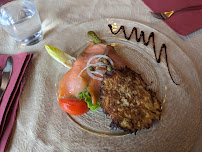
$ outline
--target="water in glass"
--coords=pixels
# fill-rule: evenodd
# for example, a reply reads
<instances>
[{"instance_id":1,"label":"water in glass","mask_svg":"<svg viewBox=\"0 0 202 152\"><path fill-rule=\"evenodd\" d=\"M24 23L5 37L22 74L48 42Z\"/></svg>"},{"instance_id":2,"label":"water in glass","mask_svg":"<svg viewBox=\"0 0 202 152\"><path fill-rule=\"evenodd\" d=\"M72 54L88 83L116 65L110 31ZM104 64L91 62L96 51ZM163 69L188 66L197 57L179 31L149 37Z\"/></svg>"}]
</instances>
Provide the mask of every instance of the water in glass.
<instances>
[{"instance_id":1,"label":"water in glass","mask_svg":"<svg viewBox=\"0 0 202 152\"><path fill-rule=\"evenodd\" d=\"M2 28L11 36L17 41L23 44L28 45L32 45L37 43L42 40L43 36L41 27L41 23L39 15L35 5L33 1L31 0L25 0L21 1L15 1L8 3L0 8L0 23Z\"/></svg>"}]
</instances>

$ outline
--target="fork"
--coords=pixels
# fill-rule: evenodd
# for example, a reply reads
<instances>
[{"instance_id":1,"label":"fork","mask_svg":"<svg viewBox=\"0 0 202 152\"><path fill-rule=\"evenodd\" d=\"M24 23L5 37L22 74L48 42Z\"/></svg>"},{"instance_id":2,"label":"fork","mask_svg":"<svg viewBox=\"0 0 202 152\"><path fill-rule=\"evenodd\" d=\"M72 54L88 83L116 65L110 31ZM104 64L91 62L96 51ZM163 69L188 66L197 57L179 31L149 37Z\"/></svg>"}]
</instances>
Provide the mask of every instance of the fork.
<instances>
[{"instance_id":1,"label":"fork","mask_svg":"<svg viewBox=\"0 0 202 152\"><path fill-rule=\"evenodd\" d=\"M173 10L168 12L156 13L151 12L152 16L159 19L165 20L169 18L175 13L180 11L184 11L197 10L202 9L202 5L196 5L198 6L193 6L179 9Z\"/></svg>"}]
</instances>

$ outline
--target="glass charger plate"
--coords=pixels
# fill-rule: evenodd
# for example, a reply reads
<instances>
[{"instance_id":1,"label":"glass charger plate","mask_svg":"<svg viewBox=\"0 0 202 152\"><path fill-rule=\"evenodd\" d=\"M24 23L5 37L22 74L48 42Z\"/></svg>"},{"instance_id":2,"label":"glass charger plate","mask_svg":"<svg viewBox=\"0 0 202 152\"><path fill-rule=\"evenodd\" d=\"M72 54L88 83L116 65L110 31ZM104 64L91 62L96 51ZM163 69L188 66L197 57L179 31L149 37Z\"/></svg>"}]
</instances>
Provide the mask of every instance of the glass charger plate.
<instances>
[{"instance_id":1,"label":"glass charger plate","mask_svg":"<svg viewBox=\"0 0 202 152\"><path fill-rule=\"evenodd\" d=\"M67 114L67 117L78 127L95 135L112 137L131 136L125 140L129 140L134 139L133 144L143 143L145 145L149 144L153 147L158 146L158 151L161 147L168 146L165 148L177 149L180 145L182 150L189 149L194 141L198 127L200 119L199 98L197 90L199 87L197 83L198 78L195 69L194 69L190 60L178 46L170 39L156 30L137 22L119 19L106 19L102 20L97 20L83 23L63 29L61 32L54 36L48 44L56 47L73 56L77 57L85 48L88 44L89 39L87 36L87 31L93 31L102 39L116 48L118 54L130 63L134 70L140 74L152 90L156 92L158 97L162 102L163 109L161 119L152 125L149 129L138 131L136 135L131 135L118 129L116 130L110 128L109 126L111 122L110 118L103 113L101 108L94 112L90 111L81 116L72 116ZM144 31L146 40L151 32L154 32L156 49L158 55L162 44L165 43L167 47L167 56L170 73L169 75L165 57L165 52L162 52L162 61L158 64L155 58L152 42L146 47L142 41L138 42L135 39L135 35L132 36L130 40L125 39L122 31L115 35L112 34L107 24L112 24L114 31L117 31L121 25L125 26L127 35L129 35L133 27L137 28L138 38L140 34L140 31ZM57 90L59 86L59 82L64 74L68 70L55 61L55 65L53 67L55 73L56 89ZM48 60L52 63L51 56ZM174 143L176 146L172 147ZM59 104L56 101L55 104Z\"/></svg>"}]
</instances>

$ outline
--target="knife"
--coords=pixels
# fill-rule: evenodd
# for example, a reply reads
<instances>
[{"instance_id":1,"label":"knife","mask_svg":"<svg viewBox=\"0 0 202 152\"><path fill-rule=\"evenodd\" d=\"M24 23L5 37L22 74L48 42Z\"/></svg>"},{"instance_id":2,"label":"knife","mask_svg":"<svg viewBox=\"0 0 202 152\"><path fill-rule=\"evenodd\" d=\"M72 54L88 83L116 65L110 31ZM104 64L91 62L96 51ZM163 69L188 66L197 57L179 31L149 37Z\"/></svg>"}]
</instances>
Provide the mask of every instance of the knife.
<instances>
[{"instance_id":1,"label":"knife","mask_svg":"<svg viewBox=\"0 0 202 152\"><path fill-rule=\"evenodd\" d=\"M0 81L0 86L1 84L0 89L0 102L8 85L12 74L13 66L13 60L11 56L10 55L7 59L6 64L2 72L1 78Z\"/></svg>"}]
</instances>

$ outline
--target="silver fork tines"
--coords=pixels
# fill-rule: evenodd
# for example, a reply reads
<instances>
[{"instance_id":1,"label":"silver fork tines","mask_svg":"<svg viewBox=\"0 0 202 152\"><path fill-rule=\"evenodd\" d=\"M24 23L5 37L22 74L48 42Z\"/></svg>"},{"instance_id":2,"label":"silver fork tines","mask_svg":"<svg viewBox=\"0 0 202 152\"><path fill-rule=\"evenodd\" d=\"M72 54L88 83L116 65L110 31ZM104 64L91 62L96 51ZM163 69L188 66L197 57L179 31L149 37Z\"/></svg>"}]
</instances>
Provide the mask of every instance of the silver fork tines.
<instances>
[{"instance_id":1,"label":"silver fork tines","mask_svg":"<svg viewBox=\"0 0 202 152\"><path fill-rule=\"evenodd\" d=\"M169 18L175 13L179 11L186 11L197 10L202 9L202 5L196 5L198 6L194 6L178 9L166 12L159 13L155 13L151 12L152 16L159 19L165 20Z\"/></svg>"},{"instance_id":2,"label":"silver fork tines","mask_svg":"<svg viewBox=\"0 0 202 152\"><path fill-rule=\"evenodd\" d=\"M175 12L176 11L172 11L168 12L160 13L155 13L151 12L152 16L156 18L164 20L170 18Z\"/></svg>"}]
</instances>

